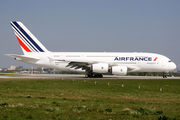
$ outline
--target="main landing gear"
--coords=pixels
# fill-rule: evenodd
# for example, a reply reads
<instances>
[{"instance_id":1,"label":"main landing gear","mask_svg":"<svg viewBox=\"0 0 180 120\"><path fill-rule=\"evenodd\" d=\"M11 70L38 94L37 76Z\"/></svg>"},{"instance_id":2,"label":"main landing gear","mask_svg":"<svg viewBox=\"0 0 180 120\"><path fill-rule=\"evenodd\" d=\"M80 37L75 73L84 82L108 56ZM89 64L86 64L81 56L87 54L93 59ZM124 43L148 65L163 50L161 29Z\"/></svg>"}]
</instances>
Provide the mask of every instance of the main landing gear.
<instances>
[{"instance_id":1,"label":"main landing gear","mask_svg":"<svg viewBox=\"0 0 180 120\"><path fill-rule=\"evenodd\" d=\"M103 78L103 75L102 74L94 73L96 74L92 73L88 73L90 74L86 74L85 77L88 78Z\"/></svg>"}]
</instances>

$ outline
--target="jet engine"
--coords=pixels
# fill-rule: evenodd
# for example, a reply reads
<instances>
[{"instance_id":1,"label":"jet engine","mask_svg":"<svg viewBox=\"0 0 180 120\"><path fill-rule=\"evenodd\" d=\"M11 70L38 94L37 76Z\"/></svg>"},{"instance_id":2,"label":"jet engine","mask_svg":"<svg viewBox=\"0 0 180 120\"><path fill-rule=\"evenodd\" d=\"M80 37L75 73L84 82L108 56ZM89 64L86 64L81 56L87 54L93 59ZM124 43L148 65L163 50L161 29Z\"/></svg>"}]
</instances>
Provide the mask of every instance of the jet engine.
<instances>
[{"instance_id":1,"label":"jet engine","mask_svg":"<svg viewBox=\"0 0 180 120\"><path fill-rule=\"evenodd\" d=\"M112 69L112 74L121 75L122 75L122 76L127 74L127 67L125 66L113 66Z\"/></svg>"},{"instance_id":2,"label":"jet engine","mask_svg":"<svg viewBox=\"0 0 180 120\"><path fill-rule=\"evenodd\" d=\"M92 72L95 73L108 73L108 71L109 65L106 63L100 63L96 64L92 64Z\"/></svg>"}]
</instances>

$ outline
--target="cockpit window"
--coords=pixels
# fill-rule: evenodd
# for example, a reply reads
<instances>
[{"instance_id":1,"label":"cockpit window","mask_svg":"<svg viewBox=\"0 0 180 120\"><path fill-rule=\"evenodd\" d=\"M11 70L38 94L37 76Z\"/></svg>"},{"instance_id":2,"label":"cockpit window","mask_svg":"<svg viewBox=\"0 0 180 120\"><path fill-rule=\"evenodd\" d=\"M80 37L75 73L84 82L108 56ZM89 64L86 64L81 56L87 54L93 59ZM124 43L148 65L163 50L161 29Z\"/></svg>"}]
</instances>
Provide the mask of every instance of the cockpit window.
<instances>
[{"instance_id":1,"label":"cockpit window","mask_svg":"<svg viewBox=\"0 0 180 120\"><path fill-rule=\"evenodd\" d=\"M170 59L168 62L172 62Z\"/></svg>"}]
</instances>

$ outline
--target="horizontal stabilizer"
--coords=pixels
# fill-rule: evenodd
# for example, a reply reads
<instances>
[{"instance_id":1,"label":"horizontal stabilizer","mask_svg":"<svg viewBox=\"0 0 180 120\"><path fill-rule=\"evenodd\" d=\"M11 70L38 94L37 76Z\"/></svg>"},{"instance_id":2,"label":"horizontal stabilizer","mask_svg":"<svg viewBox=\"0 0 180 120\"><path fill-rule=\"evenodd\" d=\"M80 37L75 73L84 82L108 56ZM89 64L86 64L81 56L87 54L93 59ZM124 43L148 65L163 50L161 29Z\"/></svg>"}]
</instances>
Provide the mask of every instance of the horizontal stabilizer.
<instances>
[{"instance_id":1,"label":"horizontal stabilizer","mask_svg":"<svg viewBox=\"0 0 180 120\"><path fill-rule=\"evenodd\" d=\"M4 55L9 56L15 58L16 60L25 61L26 60L27 61L36 60L40 60L40 58L29 56L22 55L10 54L6 54Z\"/></svg>"}]
</instances>

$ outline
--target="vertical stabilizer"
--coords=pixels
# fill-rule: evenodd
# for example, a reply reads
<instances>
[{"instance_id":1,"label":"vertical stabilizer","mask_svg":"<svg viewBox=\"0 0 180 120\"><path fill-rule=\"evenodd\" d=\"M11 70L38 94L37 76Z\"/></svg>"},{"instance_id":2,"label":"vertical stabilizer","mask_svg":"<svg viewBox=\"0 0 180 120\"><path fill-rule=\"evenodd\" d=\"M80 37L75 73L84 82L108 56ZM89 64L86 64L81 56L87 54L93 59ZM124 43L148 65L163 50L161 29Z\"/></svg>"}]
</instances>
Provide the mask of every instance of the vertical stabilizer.
<instances>
[{"instance_id":1,"label":"vertical stabilizer","mask_svg":"<svg viewBox=\"0 0 180 120\"><path fill-rule=\"evenodd\" d=\"M11 21L10 23L13 29L15 34L22 49L24 54L32 53L33 52L37 53L42 52L48 52L48 51L40 42L27 28L23 25L23 23L16 21Z\"/></svg>"}]
</instances>

